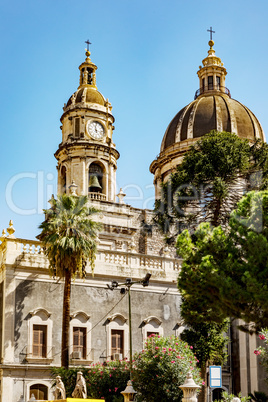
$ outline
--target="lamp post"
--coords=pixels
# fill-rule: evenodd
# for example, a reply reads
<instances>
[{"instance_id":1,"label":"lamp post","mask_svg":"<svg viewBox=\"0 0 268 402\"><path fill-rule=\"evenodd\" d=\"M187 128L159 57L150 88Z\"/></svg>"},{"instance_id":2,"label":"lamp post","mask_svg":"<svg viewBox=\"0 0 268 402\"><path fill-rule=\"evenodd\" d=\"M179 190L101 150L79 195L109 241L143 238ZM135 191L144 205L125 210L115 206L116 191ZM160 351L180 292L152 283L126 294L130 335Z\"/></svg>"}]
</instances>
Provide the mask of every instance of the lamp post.
<instances>
[{"instance_id":1,"label":"lamp post","mask_svg":"<svg viewBox=\"0 0 268 402\"><path fill-rule=\"evenodd\" d=\"M130 377L131 379L132 365L132 330L131 309L131 287L135 284L142 284L143 288L149 286L149 282L151 275L150 273L147 273L145 277L141 280L137 281L132 281L132 279L130 278L126 278L125 282L121 283L116 282L118 281L113 280L109 286L107 283L107 287L112 291L117 288L120 288L120 293L123 294L127 291L128 291L128 299L129 321L129 336L130 358Z\"/></svg>"},{"instance_id":2,"label":"lamp post","mask_svg":"<svg viewBox=\"0 0 268 402\"><path fill-rule=\"evenodd\" d=\"M149 282L151 275L149 272L143 279L138 281L134 281L130 278L126 278L125 283L118 283L117 281L113 280L109 286L107 283L107 287L112 291L117 288L120 288L120 293L124 295L127 290L128 292L128 299L129 321L129 335L130 357L130 380L128 381L126 389L120 393L124 396L124 402L134 401L135 396L136 392L132 385L131 376L133 364L132 363L133 358L132 357L132 331L131 308L131 287L135 284L142 284L143 288L149 286Z\"/></svg>"}]
</instances>

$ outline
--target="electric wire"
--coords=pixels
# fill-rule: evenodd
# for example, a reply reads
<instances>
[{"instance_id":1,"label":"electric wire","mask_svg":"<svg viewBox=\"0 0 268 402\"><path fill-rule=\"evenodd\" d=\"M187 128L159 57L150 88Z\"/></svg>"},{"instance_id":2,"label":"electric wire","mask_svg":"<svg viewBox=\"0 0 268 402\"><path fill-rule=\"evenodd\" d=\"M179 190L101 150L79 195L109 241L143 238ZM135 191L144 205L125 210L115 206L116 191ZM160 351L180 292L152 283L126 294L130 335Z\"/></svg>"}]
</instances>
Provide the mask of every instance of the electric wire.
<instances>
[{"instance_id":1,"label":"electric wire","mask_svg":"<svg viewBox=\"0 0 268 402\"><path fill-rule=\"evenodd\" d=\"M123 294L120 300L104 315L91 329L86 332L87 335L89 333L101 323L117 306L123 300L126 295L127 294ZM58 355L62 353L62 350L52 355L52 359L53 358ZM73 347L73 344L70 344L68 348ZM63 351L67 350L67 348L63 350Z\"/></svg>"}]
</instances>

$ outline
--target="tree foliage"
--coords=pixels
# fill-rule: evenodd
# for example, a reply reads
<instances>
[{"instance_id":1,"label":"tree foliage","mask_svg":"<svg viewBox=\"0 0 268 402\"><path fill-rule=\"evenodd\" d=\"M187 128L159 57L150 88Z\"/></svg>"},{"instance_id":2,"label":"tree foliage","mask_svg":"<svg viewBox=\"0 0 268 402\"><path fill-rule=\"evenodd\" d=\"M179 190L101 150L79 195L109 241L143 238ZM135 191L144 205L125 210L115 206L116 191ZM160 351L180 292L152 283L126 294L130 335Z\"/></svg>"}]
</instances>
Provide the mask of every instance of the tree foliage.
<instances>
[{"instance_id":1,"label":"tree foliage","mask_svg":"<svg viewBox=\"0 0 268 402\"><path fill-rule=\"evenodd\" d=\"M93 208L88 206L88 198L85 196L69 196L64 194L55 199L54 197L50 200L51 208L44 211L45 215L45 219L40 225L41 232L37 237L43 244L44 252L49 261L50 274L55 277L64 278L64 290L62 328L62 366L68 367L69 355L68 345L69 341L70 299L71 287L71 279L78 275L83 278L86 273L86 267L87 261L89 261L93 272L96 249L96 239L101 225L92 219L92 215L98 212Z\"/></svg>"},{"instance_id":2,"label":"tree foliage","mask_svg":"<svg viewBox=\"0 0 268 402\"><path fill-rule=\"evenodd\" d=\"M209 365L223 365L226 363L228 356L227 349L227 345L229 341L228 333L229 325L229 320L227 319L220 323L210 322L200 320L200 313L204 315L206 313L200 310L199 307L195 303L195 299L188 299L188 301L184 300L181 307L181 315L186 326L186 327L181 334L181 339L193 346L193 350L197 358L197 364L201 371L201 375L204 379L204 383L199 396L199 401L207 401L207 369Z\"/></svg>"},{"instance_id":3,"label":"tree foliage","mask_svg":"<svg viewBox=\"0 0 268 402\"><path fill-rule=\"evenodd\" d=\"M51 209L44 210L45 216L45 220L41 223L39 227L42 231L37 237L44 245L44 251L49 260L49 266L51 275L64 279L66 271L68 270L74 278L77 274L84 278L86 265L89 260L92 270L94 270L94 264L96 249L96 239L100 225L96 221L92 220L92 216L98 212L95 208L88 206L88 198L85 196L70 196L63 194L56 199L54 198L50 199Z\"/></svg>"},{"instance_id":4,"label":"tree foliage","mask_svg":"<svg viewBox=\"0 0 268 402\"><path fill-rule=\"evenodd\" d=\"M221 323L217 323L199 322L192 321L189 327L184 330L181 335L181 339L185 341L193 346L193 350L198 360L198 366L202 368L203 366L214 365L222 365L226 363L227 357L227 344L229 340L228 335L229 320L225 320Z\"/></svg>"},{"instance_id":5,"label":"tree foliage","mask_svg":"<svg viewBox=\"0 0 268 402\"><path fill-rule=\"evenodd\" d=\"M175 336L165 337L151 335L147 340L143 351L135 355L134 367L132 375L133 387L138 393L136 397L137 401L151 402L152 401L181 401L182 397L182 392L179 387L185 381L187 373L191 371L196 382L201 386L201 381L199 371L196 366L197 360L192 350L192 347Z\"/></svg>"},{"instance_id":6,"label":"tree foliage","mask_svg":"<svg viewBox=\"0 0 268 402\"><path fill-rule=\"evenodd\" d=\"M179 288L184 298L191 303L192 297L201 314L194 309L191 314L204 321L222 322L225 317L241 318L248 324L253 321L256 326L250 330L259 330L268 326L268 264L267 260L268 250L268 190L264 191L252 191L245 195L238 204L236 210L231 213L228 232L221 227L212 228L209 223L202 223L192 235L187 229L179 235L177 241L178 253L184 258L178 281Z\"/></svg>"},{"instance_id":7,"label":"tree foliage","mask_svg":"<svg viewBox=\"0 0 268 402\"><path fill-rule=\"evenodd\" d=\"M226 226L231 212L243 194L244 189L265 188L267 184L268 160L268 144L257 142L253 146L246 140L242 140L232 133L212 131L196 142L184 156L181 163L162 189L162 199L156 201L155 210L156 214L155 221L172 241L184 227L192 228L203 222L211 222L213 226L221 225Z\"/></svg>"}]
</instances>

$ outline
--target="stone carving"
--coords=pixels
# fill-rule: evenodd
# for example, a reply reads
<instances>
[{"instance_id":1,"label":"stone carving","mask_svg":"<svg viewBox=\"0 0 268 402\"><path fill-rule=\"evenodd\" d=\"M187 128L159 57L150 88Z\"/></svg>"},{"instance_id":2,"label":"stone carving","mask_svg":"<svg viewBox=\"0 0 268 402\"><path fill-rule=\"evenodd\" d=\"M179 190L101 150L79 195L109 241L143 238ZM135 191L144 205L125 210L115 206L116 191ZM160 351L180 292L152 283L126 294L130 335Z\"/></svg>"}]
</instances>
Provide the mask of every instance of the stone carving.
<instances>
[{"instance_id":1,"label":"stone carving","mask_svg":"<svg viewBox=\"0 0 268 402\"><path fill-rule=\"evenodd\" d=\"M87 391L86 384L85 380L81 371L79 371L78 373L77 371L77 376L76 385L74 390L72 394L73 397L76 398L86 399L87 397Z\"/></svg>"},{"instance_id":2,"label":"stone carving","mask_svg":"<svg viewBox=\"0 0 268 402\"><path fill-rule=\"evenodd\" d=\"M60 376L57 376L56 379L55 400L61 400L66 399L66 396L65 387L62 380Z\"/></svg>"},{"instance_id":3,"label":"stone carving","mask_svg":"<svg viewBox=\"0 0 268 402\"><path fill-rule=\"evenodd\" d=\"M71 97L71 104L74 105L75 103L76 97L76 93L74 93Z\"/></svg>"}]
</instances>

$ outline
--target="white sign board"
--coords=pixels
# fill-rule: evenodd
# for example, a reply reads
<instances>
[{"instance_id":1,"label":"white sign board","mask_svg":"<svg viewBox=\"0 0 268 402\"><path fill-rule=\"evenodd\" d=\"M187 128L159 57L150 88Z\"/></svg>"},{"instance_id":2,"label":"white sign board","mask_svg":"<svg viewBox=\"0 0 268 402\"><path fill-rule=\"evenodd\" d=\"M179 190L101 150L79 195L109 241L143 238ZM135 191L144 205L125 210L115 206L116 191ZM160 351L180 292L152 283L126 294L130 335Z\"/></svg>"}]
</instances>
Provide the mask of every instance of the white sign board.
<instances>
[{"instance_id":1,"label":"white sign board","mask_svg":"<svg viewBox=\"0 0 268 402\"><path fill-rule=\"evenodd\" d=\"M221 388L222 386L222 370L221 366L210 366L209 368L210 386L212 388Z\"/></svg>"}]
</instances>

